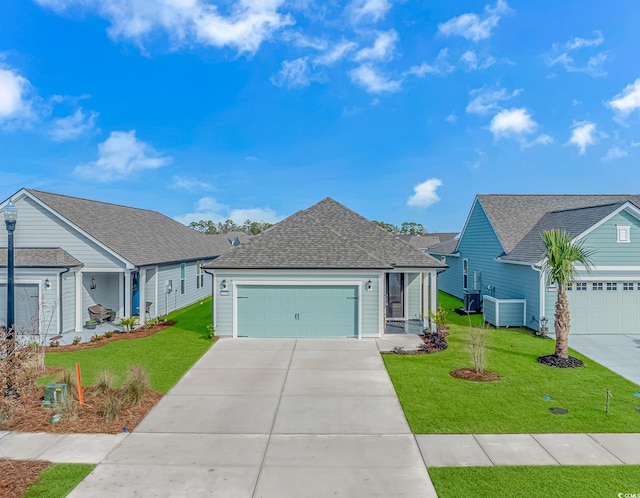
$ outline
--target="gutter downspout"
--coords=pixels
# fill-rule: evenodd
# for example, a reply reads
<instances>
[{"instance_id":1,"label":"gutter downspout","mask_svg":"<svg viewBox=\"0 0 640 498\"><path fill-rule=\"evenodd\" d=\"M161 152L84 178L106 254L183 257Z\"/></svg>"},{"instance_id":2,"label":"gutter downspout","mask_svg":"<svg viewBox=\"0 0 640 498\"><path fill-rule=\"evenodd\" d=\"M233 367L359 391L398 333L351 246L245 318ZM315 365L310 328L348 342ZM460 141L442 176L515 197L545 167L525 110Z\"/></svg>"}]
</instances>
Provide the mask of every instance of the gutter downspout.
<instances>
[{"instance_id":1,"label":"gutter downspout","mask_svg":"<svg viewBox=\"0 0 640 498\"><path fill-rule=\"evenodd\" d=\"M534 263L530 265L531 269L540 274L539 281L539 308L538 313L539 311L538 324L538 330L540 327L540 320L545 314L545 286L543 283L543 276L544 276L542 268L538 267Z\"/></svg>"},{"instance_id":2,"label":"gutter downspout","mask_svg":"<svg viewBox=\"0 0 640 498\"><path fill-rule=\"evenodd\" d=\"M212 277L212 294L211 292L212 298L212 324L214 328L217 326L217 321L216 319L217 317L215 297L214 295L215 283L216 279L215 278L215 272L211 272L204 268L201 269L207 274L211 275Z\"/></svg>"}]
</instances>

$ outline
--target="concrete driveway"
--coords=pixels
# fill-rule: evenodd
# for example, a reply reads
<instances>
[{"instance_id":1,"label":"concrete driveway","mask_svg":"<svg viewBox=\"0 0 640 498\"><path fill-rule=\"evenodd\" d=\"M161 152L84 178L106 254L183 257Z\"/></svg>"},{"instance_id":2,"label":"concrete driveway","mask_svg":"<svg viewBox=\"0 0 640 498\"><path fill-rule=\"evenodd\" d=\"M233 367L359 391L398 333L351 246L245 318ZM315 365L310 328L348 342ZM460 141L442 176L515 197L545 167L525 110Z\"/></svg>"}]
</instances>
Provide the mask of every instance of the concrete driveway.
<instances>
[{"instance_id":1,"label":"concrete driveway","mask_svg":"<svg viewBox=\"0 0 640 498\"><path fill-rule=\"evenodd\" d=\"M131 435L115 448L69 496L74 497L94 496L123 498L133 496L195 497L200 496L286 498L340 496L355 497L431 497L436 495L415 439L410 430L374 340L222 339L212 348L159 403Z\"/></svg>"},{"instance_id":2,"label":"concrete driveway","mask_svg":"<svg viewBox=\"0 0 640 498\"><path fill-rule=\"evenodd\" d=\"M640 335L611 334L593 335L573 335L569 334L569 346L579 352L640 386Z\"/></svg>"}]
</instances>

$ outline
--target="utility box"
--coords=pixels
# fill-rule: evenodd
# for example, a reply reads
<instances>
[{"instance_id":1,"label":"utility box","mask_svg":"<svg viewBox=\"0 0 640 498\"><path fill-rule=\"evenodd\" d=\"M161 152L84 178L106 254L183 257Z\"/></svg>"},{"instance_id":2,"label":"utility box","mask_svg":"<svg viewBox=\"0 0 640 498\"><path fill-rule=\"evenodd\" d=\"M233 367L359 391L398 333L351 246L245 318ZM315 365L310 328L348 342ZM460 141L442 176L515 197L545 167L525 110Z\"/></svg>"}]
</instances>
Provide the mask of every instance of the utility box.
<instances>
[{"instance_id":1,"label":"utility box","mask_svg":"<svg viewBox=\"0 0 640 498\"><path fill-rule=\"evenodd\" d=\"M464 295L464 311L468 312L477 313L481 310L481 294L478 290L478 292L466 292Z\"/></svg>"},{"instance_id":2,"label":"utility box","mask_svg":"<svg viewBox=\"0 0 640 498\"><path fill-rule=\"evenodd\" d=\"M45 390L44 399L41 403L41 407L48 408L53 408L55 404L69 400L69 393L67 384L50 384L45 386Z\"/></svg>"}]
</instances>

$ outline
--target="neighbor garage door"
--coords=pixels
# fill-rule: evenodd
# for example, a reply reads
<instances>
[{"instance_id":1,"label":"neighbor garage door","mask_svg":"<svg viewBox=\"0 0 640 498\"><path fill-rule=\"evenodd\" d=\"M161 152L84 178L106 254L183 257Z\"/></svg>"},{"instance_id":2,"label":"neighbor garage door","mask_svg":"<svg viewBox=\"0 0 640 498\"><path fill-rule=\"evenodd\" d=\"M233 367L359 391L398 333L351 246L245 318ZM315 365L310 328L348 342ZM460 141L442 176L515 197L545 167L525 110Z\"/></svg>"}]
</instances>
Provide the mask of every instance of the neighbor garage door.
<instances>
[{"instance_id":1,"label":"neighbor garage door","mask_svg":"<svg viewBox=\"0 0 640 498\"><path fill-rule=\"evenodd\" d=\"M358 309L358 288L354 286L326 285L279 285L238 285L237 290L237 336L244 337L357 337Z\"/></svg>"},{"instance_id":2,"label":"neighbor garage door","mask_svg":"<svg viewBox=\"0 0 640 498\"><path fill-rule=\"evenodd\" d=\"M16 323L16 330L18 333L31 334L35 334L39 333L39 289L38 285L32 284L16 284L14 291L14 315ZM6 320L7 294L7 284L0 284L0 325L4 325Z\"/></svg>"},{"instance_id":3,"label":"neighbor garage door","mask_svg":"<svg viewBox=\"0 0 640 498\"><path fill-rule=\"evenodd\" d=\"M608 281L604 280L596 282L579 282L573 285L568 292L571 316L571 333L583 334L630 333L640 333L640 282L612 280Z\"/></svg>"}]
</instances>

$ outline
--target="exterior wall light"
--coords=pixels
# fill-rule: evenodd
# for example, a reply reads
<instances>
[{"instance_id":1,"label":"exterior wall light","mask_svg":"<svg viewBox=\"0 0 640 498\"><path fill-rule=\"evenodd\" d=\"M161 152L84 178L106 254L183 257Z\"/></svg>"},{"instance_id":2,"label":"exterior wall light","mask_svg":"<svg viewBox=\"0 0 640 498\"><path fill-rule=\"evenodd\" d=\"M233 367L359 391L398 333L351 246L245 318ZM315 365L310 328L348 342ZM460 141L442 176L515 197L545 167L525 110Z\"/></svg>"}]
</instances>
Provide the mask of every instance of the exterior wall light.
<instances>
[{"instance_id":1,"label":"exterior wall light","mask_svg":"<svg viewBox=\"0 0 640 498\"><path fill-rule=\"evenodd\" d=\"M366 284L366 290L368 291L372 290L372 281L369 279Z\"/></svg>"},{"instance_id":2,"label":"exterior wall light","mask_svg":"<svg viewBox=\"0 0 640 498\"><path fill-rule=\"evenodd\" d=\"M223 279L221 283L221 288L222 290L226 290L227 288L227 284L226 279Z\"/></svg>"}]
</instances>

